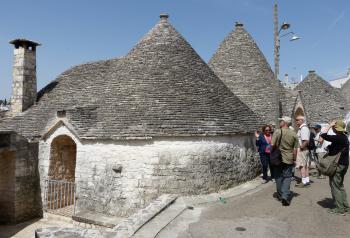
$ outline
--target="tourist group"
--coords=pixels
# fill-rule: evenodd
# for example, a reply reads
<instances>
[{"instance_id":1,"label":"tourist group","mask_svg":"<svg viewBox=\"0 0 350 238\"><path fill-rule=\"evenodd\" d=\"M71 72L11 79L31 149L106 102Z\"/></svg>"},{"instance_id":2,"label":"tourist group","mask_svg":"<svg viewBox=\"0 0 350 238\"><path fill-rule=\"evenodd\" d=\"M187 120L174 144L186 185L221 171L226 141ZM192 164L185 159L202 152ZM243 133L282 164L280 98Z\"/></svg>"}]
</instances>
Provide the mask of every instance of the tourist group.
<instances>
[{"instance_id":1,"label":"tourist group","mask_svg":"<svg viewBox=\"0 0 350 238\"><path fill-rule=\"evenodd\" d=\"M308 126L303 115L295 117L295 126L297 130L292 126L292 119L288 117L279 118L279 125L280 129L275 129L273 125L263 125L262 132L256 131L256 143L259 154L263 172L262 183L268 183L268 169L270 169L271 176L270 179L276 183L276 198L285 206L290 206L293 193L290 190L291 183L294 179L296 187L311 188L310 171L311 166L315 166L316 172L314 175L317 179L325 179L324 173L329 176L329 183L335 207L329 210L330 213L344 215L350 212L350 208L347 200L347 196L344 187L344 177L349 166L349 142L346 130L346 125L343 120L339 120L333 121L326 125L316 124L312 126ZM322 161L330 158L335 165L334 171L329 173L322 171Z\"/></svg>"}]
</instances>

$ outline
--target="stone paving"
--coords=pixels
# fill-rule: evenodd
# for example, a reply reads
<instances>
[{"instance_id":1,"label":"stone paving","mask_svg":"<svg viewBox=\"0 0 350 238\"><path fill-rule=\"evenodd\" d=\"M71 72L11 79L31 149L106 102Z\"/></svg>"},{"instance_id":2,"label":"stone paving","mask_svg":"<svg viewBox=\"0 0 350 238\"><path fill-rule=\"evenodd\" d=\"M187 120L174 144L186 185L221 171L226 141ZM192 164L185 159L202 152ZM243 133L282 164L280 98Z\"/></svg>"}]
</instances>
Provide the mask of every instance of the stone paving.
<instances>
[{"instance_id":1,"label":"stone paving","mask_svg":"<svg viewBox=\"0 0 350 238\"><path fill-rule=\"evenodd\" d=\"M228 198L224 200L200 204L194 207L194 210L187 210L179 216L165 228L157 234L157 238L207 238L216 237L225 238L238 237L242 238L249 237L260 238L258 237L305 238L346 238L350 237L350 214L343 216L329 214L326 210L332 206L330 190L328 183L328 179L319 180L314 178L311 187L305 188L291 187L295 195L290 207L285 207L272 196L275 191L275 184L271 182L260 186L239 196ZM348 172L346 177L345 186L349 194L350 192L350 176Z\"/></svg>"},{"instance_id":2,"label":"stone paving","mask_svg":"<svg viewBox=\"0 0 350 238\"><path fill-rule=\"evenodd\" d=\"M64 217L46 213L45 212L44 217L45 218L33 220L15 225L0 225L0 238L11 238L9 237L18 238L34 238L35 236L35 230L40 228L47 227L58 227L56 226L65 227L73 227L72 220L69 218Z\"/></svg>"},{"instance_id":3,"label":"stone paving","mask_svg":"<svg viewBox=\"0 0 350 238\"><path fill-rule=\"evenodd\" d=\"M60 221L56 219L43 219L32 223L22 224L12 227L0 226L0 238L11 237L34 237L34 228L56 226L60 226L61 228L44 229L38 230L48 234L67 230L77 232L74 237L121 237L129 237L133 235L137 237L179 238L240 237L254 237L309 238L334 238L350 238L350 230L348 226L350 222L350 214L345 216L334 215L327 212L328 208L332 207L331 196L327 179L319 180L314 178L311 188L300 188L292 186L294 198L290 207L283 207L273 196L275 189L275 184L271 182L263 185L259 184L259 178L239 186L216 194L188 197L183 197L165 210L162 205L177 197L164 197L154 204L152 210L158 211L152 215L153 219L147 223L143 223L151 218L150 213L140 210L139 214L120 223L119 228L115 227L113 232L77 227L73 230L61 227L72 227L71 221L65 220ZM346 175L345 186L348 192L350 191L350 174ZM122 234L121 228L129 226L134 223L134 229ZM139 219L148 217L143 222ZM135 220L136 216L140 218Z\"/></svg>"}]
</instances>

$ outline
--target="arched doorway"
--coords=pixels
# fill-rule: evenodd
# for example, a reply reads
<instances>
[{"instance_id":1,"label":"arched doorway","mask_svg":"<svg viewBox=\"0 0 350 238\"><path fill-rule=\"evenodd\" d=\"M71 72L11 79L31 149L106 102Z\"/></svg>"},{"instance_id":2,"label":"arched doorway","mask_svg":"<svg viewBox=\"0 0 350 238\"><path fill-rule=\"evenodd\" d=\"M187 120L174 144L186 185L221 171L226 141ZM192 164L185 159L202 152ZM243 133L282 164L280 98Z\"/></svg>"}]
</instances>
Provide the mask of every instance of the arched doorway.
<instances>
[{"instance_id":1,"label":"arched doorway","mask_svg":"<svg viewBox=\"0 0 350 238\"><path fill-rule=\"evenodd\" d=\"M296 117L300 116L304 116L305 118L305 114L303 109L301 108L303 107L298 106L296 110L294 112L294 118L292 118L292 125L296 130L297 128L297 126L295 122Z\"/></svg>"},{"instance_id":2,"label":"arched doorway","mask_svg":"<svg viewBox=\"0 0 350 238\"><path fill-rule=\"evenodd\" d=\"M66 135L60 135L53 139L51 143L50 152L50 158L48 174L48 178L46 181L46 193L45 202L47 211L50 212L62 215L69 216L73 215L74 210L75 194L75 178L76 158L77 148L76 144L72 138Z\"/></svg>"},{"instance_id":3,"label":"arched doorway","mask_svg":"<svg viewBox=\"0 0 350 238\"><path fill-rule=\"evenodd\" d=\"M66 135L62 135L57 137L52 141L50 151L50 162L48 175L49 179L59 180L63 180L73 182L75 181L75 177L76 155L76 145L72 138Z\"/></svg>"},{"instance_id":4,"label":"arched doorway","mask_svg":"<svg viewBox=\"0 0 350 238\"><path fill-rule=\"evenodd\" d=\"M295 118L298 116L305 116L303 109L300 107L298 107L295 112L294 117Z\"/></svg>"}]
</instances>

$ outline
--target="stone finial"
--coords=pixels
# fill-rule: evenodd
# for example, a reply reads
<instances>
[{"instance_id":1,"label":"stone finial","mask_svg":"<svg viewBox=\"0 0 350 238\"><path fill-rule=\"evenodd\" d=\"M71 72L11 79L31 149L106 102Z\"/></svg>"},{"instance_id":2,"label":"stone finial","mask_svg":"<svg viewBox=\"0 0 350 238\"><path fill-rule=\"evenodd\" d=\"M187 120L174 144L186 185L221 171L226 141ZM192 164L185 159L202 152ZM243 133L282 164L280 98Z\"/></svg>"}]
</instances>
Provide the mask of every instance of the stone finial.
<instances>
[{"instance_id":1,"label":"stone finial","mask_svg":"<svg viewBox=\"0 0 350 238\"><path fill-rule=\"evenodd\" d=\"M170 16L166 13L161 13L160 15L160 19L165 20L167 20L169 17Z\"/></svg>"},{"instance_id":2,"label":"stone finial","mask_svg":"<svg viewBox=\"0 0 350 238\"><path fill-rule=\"evenodd\" d=\"M237 21L236 23L235 21L235 26L238 27L243 27L243 23Z\"/></svg>"},{"instance_id":3,"label":"stone finial","mask_svg":"<svg viewBox=\"0 0 350 238\"><path fill-rule=\"evenodd\" d=\"M315 74L316 71L314 70L309 70L309 74Z\"/></svg>"}]
</instances>

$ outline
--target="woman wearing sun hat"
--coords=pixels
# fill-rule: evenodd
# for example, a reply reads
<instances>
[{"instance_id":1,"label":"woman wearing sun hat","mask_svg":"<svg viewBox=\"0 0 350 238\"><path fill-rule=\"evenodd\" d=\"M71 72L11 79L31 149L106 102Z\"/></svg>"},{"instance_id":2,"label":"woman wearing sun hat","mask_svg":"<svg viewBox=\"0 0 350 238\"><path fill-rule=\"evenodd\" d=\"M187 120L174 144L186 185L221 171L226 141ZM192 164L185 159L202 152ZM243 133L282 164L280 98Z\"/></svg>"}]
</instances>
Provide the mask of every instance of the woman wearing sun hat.
<instances>
[{"instance_id":1,"label":"woman wearing sun hat","mask_svg":"<svg viewBox=\"0 0 350 238\"><path fill-rule=\"evenodd\" d=\"M327 148L330 156L341 153L335 175L329 177L329 182L331 189L332 196L335 203L335 208L328 210L332 213L343 215L350 212L349 204L347 200L347 195L343 184L345 175L349 166L349 141L346 134L346 127L345 123L341 120L337 120L332 122L325 130L320 136L325 140L331 142L331 145ZM335 134L336 135L327 135L327 133L331 127Z\"/></svg>"}]
</instances>

